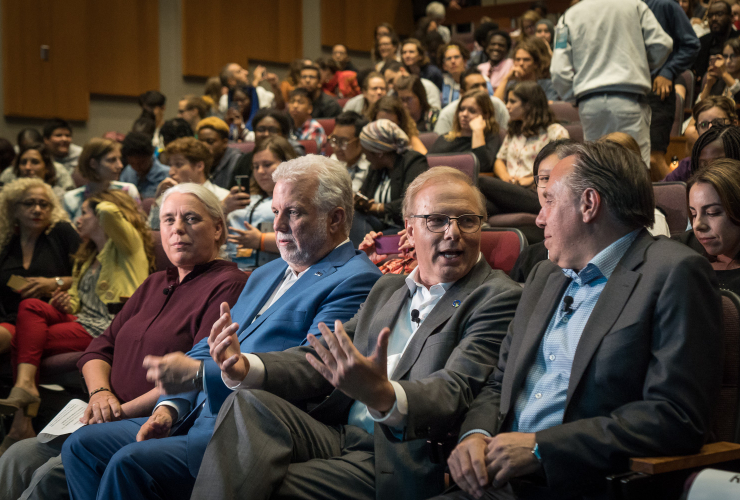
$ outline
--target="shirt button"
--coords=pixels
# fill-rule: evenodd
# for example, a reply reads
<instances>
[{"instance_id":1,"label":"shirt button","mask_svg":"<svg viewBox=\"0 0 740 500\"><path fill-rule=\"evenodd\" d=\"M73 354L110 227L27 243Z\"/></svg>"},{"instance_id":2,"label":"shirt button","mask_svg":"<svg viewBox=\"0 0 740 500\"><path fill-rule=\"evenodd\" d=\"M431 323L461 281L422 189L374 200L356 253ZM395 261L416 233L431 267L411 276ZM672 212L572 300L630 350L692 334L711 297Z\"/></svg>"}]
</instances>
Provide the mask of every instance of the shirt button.
<instances>
[{"instance_id":1,"label":"shirt button","mask_svg":"<svg viewBox=\"0 0 740 500\"><path fill-rule=\"evenodd\" d=\"M568 323L569 319L569 316L565 316L562 318L562 322L564 323Z\"/></svg>"},{"instance_id":2,"label":"shirt button","mask_svg":"<svg viewBox=\"0 0 740 500\"><path fill-rule=\"evenodd\" d=\"M535 396L536 399L540 399L542 396L542 394L540 393L536 393Z\"/></svg>"},{"instance_id":3,"label":"shirt button","mask_svg":"<svg viewBox=\"0 0 740 500\"><path fill-rule=\"evenodd\" d=\"M550 354L549 359L550 361L554 361L556 358L557 357L553 354Z\"/></svg>"}]
</instances>

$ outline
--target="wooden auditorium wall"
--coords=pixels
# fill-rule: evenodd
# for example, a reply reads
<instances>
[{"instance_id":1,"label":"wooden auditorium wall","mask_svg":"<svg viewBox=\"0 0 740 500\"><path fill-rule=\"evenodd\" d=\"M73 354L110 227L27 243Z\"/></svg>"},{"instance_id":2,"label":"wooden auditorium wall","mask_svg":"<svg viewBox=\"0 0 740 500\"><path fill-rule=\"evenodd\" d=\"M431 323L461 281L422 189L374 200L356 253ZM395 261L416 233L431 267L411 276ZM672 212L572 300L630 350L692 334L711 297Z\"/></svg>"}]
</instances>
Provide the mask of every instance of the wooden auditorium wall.
<instances>
[{"instance_id":1,"label":"wooden auditorium wall","mask_svg":"<svg viewBox=\"0 0 740 500\"><path fill-rule=\"evenodd\" d=\"M208 77L217 75L225 63L234 62L247 66L249 59L282 63L288 63L302 56L302 0L245 1L235 2L231 0L211 0L207 2L196 0L182 0L183 15L182 46L183 75L194 77Z\"/></svg>"},{"instance_id":2,"label":"wooden auditorium wall","mask_svg":"<svg viewBox=\"0 0 740 500\"><path fill-rule=\"evenodd\" d=\"M91 93L118 96L136 96L145 91L159 88L159 26L157 2L145 0L64 0L2 0L4 103L4 116L42 118L60 117L70 120L87 121L89 112L89 97Z\"/></svg>"},{"instance_id":3,"label":"wooden auditorium wall","mask_svg":"<svg viewBox=\"0 0 740 500\"><path fill-rule=\"evenodd\" d=\"M411 35L414 30L412 6L412 2L405 0L381 0L369 1L347 0L321 0L321 38L323 46L331 46L338 43L346 45L349 50L369 52L373 47L375 26L383 22L390 22L398 33L402 35Z\"/></svg>"}]
</instances>

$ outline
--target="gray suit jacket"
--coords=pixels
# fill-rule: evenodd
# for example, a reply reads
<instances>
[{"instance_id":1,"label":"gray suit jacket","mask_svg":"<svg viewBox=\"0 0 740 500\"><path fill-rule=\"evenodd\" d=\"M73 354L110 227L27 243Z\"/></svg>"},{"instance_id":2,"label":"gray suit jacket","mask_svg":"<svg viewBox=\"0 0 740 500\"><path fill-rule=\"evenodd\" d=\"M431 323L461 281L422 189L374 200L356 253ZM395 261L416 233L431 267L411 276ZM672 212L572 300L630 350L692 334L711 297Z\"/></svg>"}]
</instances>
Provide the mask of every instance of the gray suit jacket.
<instances>
[{"instance_id":1,"label":"gray suit jacket","mask_svg":"<svg viewBox=\"0 0 740 500\"><path fill-rule=\"evenodd\" d=\"M374 436L375 446L376 498L424 499L439 493L444 489L444 466L432 464L428 458L426 438L437 439L456 433L464 414L497 363L499 348L521 295L521 288L500 271L493 271L483 259L468 274L453 285L440 300L416 332L391 377L401 384L407 395L409 412L402 440L397 440L385 426L376 422ZM354 401L328 383L305 359L305 354L314 350L309 347L298 347L283 352L257 354L265 364L265 389L290 401L298 402L317 397L327 398L310 413L314 418L328 425L346 425L350 408ZM355 317L344 325L362 355L370 355L375 349L379 332L384 327L393 327L403 304L410 295L404 276L386 275L377 282ZM461 301L459 307L452 307L455 300Z\"/></svg>"},{"instance_id":2,"label":"gray suit jacket","mask_svg":"<svg viewBox=\"0 0 740 500\"><path fill-rule=\"evenodd\" d=\"M621 260L608 281L585 327L574 357L567 395L563 424L535 433L549 492L597 492L602 489L604 475L628 470L628 457L694 454L704 443L710 428L713 406L719 393L722 361L721 300L715 275L707 260L687 247L663 237L654 238L644 229ZM513 322L502 346L498 366L466 416L460 433L483 428L493 434L511 429L515 405L549 322L569 282L559 267L549 261L542 261L531 272Z\"/></svg>"}]
</instances>

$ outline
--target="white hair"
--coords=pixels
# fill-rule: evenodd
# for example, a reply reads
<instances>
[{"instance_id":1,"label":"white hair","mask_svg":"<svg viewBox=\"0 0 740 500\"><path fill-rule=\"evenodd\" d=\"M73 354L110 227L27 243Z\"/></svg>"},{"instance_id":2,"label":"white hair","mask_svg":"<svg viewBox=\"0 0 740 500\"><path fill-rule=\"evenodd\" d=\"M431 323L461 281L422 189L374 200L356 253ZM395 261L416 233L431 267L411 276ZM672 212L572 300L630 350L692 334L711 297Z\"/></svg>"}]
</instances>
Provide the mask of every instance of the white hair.
<instances>
[{"instance_id":1,"label":"white hair","mask_svg":"<svg viewBox=\"0 0 740 500\"><path fill-rule=\"evenodd\" d=\"M273 173L273 181L276 183L281 180L295 183L316 178L318 182L318 187L314 196L314 204L321 213L327 213L333 209L339 207L345 211L345 229L348 234L352 224L354 209L354 196L351 178L346 168L341 162L317 155L306 155L281 163Z\"/></svg>"},{"instance_id":2,"label":"white hair","mask_svg":"<svg viewBox=\"0 0 740 500\"><path fill-rule=\"evenodd\" d=\"M433 1L427 5L426 10L426 15L436 20L440 20L445 18L446 12L445 7L442 3L437 1Z\"/></svg>"},{"instance_id":3,"label":"white hair","mask_svg":"<svg viewBox=\"0 0 740 500\"><path fill-rule=\"evenodd\" d=\"M162 207L169 196L175 193L186 194L191 194L200 200L206 208L206 210L216 224L219 220L222 225L222 234L218 244L220 246L226 241L227 226L226 218L219 200L211 191L199 184L193 183L180 183L166 190L162 196L158 206Z\"/></svg>"}]
</instances>

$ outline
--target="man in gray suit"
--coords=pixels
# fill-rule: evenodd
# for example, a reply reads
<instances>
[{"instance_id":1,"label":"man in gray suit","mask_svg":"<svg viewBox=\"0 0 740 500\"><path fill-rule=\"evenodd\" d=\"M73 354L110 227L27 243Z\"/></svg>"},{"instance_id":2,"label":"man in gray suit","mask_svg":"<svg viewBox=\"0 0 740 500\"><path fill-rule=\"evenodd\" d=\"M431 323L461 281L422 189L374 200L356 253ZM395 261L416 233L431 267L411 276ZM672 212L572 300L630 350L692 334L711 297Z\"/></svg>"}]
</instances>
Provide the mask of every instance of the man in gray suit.
<instances>
[{"instance_id":1,"label":"man in gray suit","mask_svg":"<svg viewBox=\"0 0 740 500\"><path fill-rule=\"evenodd\" d=\"M606 493L605 475L627 471L629 457L693 454L705 443L721 381L721 302L716 278L706 258L667 238L651 236L645 228L653 223L654 201L649 175L637 157L614 143L566 146L544 185L544 204L536 222L544 229L550 260L541 262L531 272L513 322L501 349L499 365L467 413L460 432L461 440L447 462L459 490L439 498L479 498L603 498Z\"/></svg>"},{"instance_id":2,"label":"man in gray suit","mask_svg":"<svg viewBox=\"0 0 740 500\"><path fill-rule=\"evenodd\" d=\"M210 339L212 356L220 364L227 386L245 388L226 399L197 478L192 498L290 498L363 499L386 498L422 499L441 492L444 486L444 466L430 462L426 441L443 439L460 424L463 415L497 363L499 348L521 295L521 289L502 272L492 270L480 254L481 223L485 213L483 197L467 176L449 167L437 167L422 174L408 187L403 208L409 241L416 249L418 268L408 276L385 275L376 283L357 315L343 325L336 321L333 332L323 324L321 340L309 335L310 345L278 353L243 355L232 348L234 328L226 314L215 325ZM306 414L291 403L304 404L312 400L320 403Z\"/></svg>"}]
</instances>

